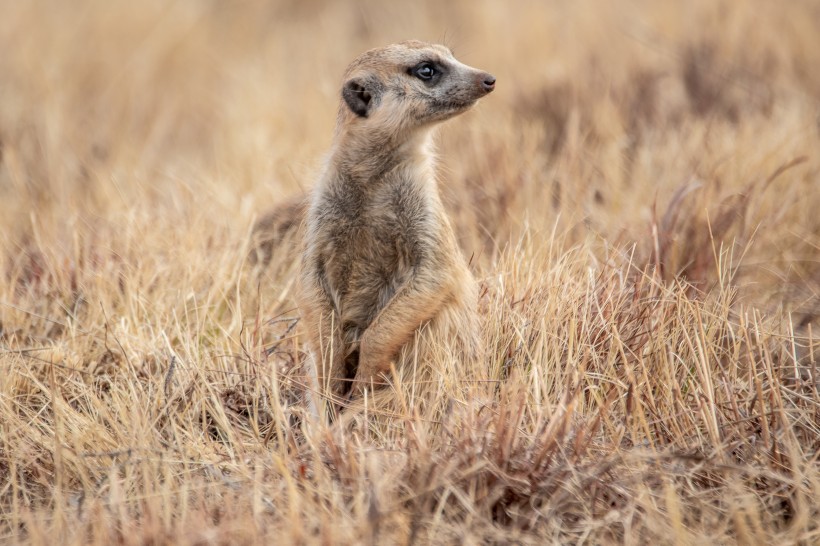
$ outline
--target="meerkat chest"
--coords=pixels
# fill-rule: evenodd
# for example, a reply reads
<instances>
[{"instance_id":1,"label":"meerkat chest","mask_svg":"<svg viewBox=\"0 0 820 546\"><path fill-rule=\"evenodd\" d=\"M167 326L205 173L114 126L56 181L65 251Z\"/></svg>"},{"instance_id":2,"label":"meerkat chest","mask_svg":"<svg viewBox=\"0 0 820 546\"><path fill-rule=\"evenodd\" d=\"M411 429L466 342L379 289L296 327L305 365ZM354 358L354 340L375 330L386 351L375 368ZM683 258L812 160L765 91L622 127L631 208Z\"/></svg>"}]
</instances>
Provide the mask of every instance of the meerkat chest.
<instances>
[{"instance_id":1,"label":"meerkat chest","mask_svg":"<svg viewBox=\"0 0 820 546\"><path fill-rule=\"evenodd\" d=\"M320 257L327 286L333 293L343 319L357 328L366 328L372 319L431 252L435 239L435 215L418 191L402 185L385 185L360 198L350 197L335 200L335 205L326 207L321 218ZM338 207L338 202L346 202L348 207Z\"/></svg>"}]
</instances>

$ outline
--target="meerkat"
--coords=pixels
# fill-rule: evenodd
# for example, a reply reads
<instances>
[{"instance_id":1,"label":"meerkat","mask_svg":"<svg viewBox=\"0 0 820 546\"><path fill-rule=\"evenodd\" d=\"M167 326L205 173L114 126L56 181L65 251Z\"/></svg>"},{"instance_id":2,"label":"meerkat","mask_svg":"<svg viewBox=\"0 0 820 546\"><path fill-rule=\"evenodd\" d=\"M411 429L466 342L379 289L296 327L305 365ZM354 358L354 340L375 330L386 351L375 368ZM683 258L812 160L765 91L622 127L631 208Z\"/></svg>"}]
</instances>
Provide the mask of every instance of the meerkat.
<instances>
[{"instance_id":1,"label":"meerkat","mask_svg":"<svg viewBox=\"0 0 820 546\"><path fill-rule=\"evenodd\" d=\"M432 342L448 348L454 358L476 360L480 354L477 284L460 249L437 187L431 138L433 129L440 123L466 111L495 88L496 77L457 61L447 47L414 40L367 51L349 64L344 77L334 138L326 165L305 205L294 202L286 217L304 210L302 253L297 301L308 335L307 344L319 390L334 404L383 382L392 368L423 364L426 356L418 353Z\"/></svg>"}]
</instances>

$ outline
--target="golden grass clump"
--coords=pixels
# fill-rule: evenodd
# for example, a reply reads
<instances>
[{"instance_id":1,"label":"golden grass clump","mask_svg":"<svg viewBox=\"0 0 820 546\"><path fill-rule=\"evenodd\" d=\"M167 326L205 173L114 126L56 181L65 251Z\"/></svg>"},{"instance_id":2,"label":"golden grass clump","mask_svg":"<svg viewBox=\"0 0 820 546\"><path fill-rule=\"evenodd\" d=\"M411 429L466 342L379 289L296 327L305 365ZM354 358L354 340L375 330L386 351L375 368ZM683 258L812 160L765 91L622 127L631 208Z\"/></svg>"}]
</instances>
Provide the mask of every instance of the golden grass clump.
<instances>
[{"instance_id":1,"label":"golden grass clump","mask_svg":"<svg viewBox=\"0 0 820 546\"><path fill-rule=\"evenodd\" d=\"M0 371L0 542L40 544L417 544L672 543L811 544L820 542L820 377L817 333L820 326L820 8L815 2L768 3L731 1L423 2L163 1L0 1ZM340 77L348 61L365 49L409 38L448 43L461 60L496 74L499 88L472 112L444 126L439 137L441 190L482 289L481 309L489 357L480 370L463 370L454 362L400 375L374 397L350 407L331 425L314 422L306 412L302 335L293 299L297 259L280 248L264 270L248 262L251 225L273 206L307 191L332 134Z\"/></svg>"}]
</instances>

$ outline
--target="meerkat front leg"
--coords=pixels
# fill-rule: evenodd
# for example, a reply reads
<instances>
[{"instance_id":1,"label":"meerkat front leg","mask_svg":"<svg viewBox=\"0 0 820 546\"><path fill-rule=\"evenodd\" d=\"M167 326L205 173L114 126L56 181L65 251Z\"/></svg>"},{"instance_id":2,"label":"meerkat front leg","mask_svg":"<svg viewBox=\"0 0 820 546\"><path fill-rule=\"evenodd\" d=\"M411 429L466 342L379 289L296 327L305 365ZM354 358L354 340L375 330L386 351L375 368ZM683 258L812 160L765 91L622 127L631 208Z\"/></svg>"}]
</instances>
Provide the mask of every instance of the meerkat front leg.
<instances>
[{"instance_id":1,"label":"meerkat front leg","mask_svg":"<svg viewBox=\"0 0 820 546\"><path fill-rule=\"evenodd\" d=\"M441 280L417 275L400 288L365 331L361 338L359 363L354 381L353 390L360 392L366 387L380 374L389 371L391 362L400 349L423 323L435 316L450 292Z\"/></svg>"},{"instance_id":2,"label":"meerkat front leg","mask_svg":"<svg viewBox=\"0 0 820 546\"><path fill-rule=\"evenodd\" d=\"M329 296L318 282L312 280L305 283L302 290L300 307L303 311L303 320L308 332L308 343L317 384L318 393L327 398L334 404L338 404L341 399L345 379L344 360L346 355L338 317Z\"/></svg>"}]
</instances>

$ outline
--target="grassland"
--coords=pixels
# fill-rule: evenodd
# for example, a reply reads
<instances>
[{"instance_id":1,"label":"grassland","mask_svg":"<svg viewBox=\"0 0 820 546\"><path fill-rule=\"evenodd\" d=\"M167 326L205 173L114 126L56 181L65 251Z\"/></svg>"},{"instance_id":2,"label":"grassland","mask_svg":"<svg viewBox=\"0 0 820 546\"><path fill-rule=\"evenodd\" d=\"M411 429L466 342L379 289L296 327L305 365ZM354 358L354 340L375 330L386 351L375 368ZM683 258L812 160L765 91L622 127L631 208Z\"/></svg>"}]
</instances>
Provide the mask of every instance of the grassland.
<instances>
[{"instance_id":1,"label":"grassland","mask_svg":"<svg viewBox=\"0 0 820 546\"><path fill-rule=\"evenodd\" d=\"M438 543L815 544L820 542L820 339L820 5L816 2L713 1L425 2L97 1L1 0L0 5L0 461L0 542L39 544L421 544ZM447 43L464 62L494 72L498 89L473 111L447 124L439 134L440 187L481 288L489 356L478 384L453 371L434 370L436 382L392 385L393 403L374 400L331 427L304 417L303 340L294 303L295 260L280 252L267 270L254 270L246 259L253 220L287 197L307 191L332 135L340 76L349 60L368 48L412 37Z\"/></svg>"}]
</instances>

